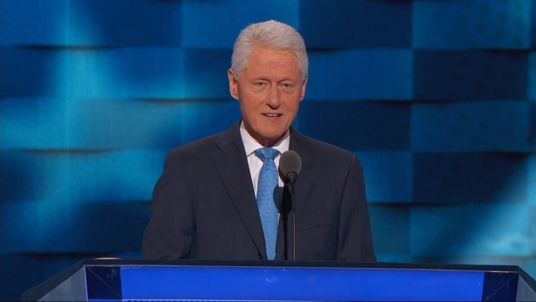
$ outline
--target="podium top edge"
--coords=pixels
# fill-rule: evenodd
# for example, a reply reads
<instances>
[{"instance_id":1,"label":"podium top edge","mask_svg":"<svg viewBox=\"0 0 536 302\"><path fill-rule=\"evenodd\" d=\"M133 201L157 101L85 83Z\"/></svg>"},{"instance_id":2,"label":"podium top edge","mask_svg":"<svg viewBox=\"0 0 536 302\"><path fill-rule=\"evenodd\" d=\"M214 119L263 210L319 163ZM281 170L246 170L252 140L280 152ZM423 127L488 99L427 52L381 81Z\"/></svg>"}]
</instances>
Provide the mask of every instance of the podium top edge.
<instances>
[{"instance_id":1,"label":"podium top edge","mask_svg":"<svg viewBox=\"0 0 536 302\"><path fill-rule=\"evenodd\" d=\"M181 260L137 260L115 259L86 259L76 264L80 267L86 265L96 266L100 265L129 266L212 266L235 267L297 267L342 268L397 269L414 269L437 270L457 270L478 271L501 272L519 272L523 271L519 266L511 265L482 265L460 264L445 264L423 263L386 263L382 262L372 263L343 262L339 261L239 261L222 261L185 259Z\"/></svg>"},{"instance_id":2,"label":"podium top edge","mask_svg":"<svg viewBox=\"0 0 536 302\"><path fill-rule=\"evenodd\" d=\"M446 270L483 272L504 273L518 273L531 287L536 288L536 280L520 267L516 265L494 265L452 264L426 263L392 263L384 262L366 263L335 261L225 261L203 260L186 259L174 260L137 260L115 259L88 259L81 262L81 266L164 266L208 266L231 267L269 267L280 268L284 267L295 268L345 268L368 269L433 270Z\"/></svg>"}]
</instances>

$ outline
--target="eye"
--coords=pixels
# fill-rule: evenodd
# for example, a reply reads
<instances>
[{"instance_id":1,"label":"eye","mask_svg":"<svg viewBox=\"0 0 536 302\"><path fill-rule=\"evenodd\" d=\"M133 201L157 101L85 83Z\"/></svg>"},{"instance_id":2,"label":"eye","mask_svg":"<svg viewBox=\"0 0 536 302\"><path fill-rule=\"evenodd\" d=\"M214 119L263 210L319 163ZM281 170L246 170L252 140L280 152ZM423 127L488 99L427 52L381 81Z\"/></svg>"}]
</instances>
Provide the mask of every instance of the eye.
<instances>
[{"instance_id":1,"label":"eye","mask_svg":"<svg viewBox=\"0 0 536 302\"><path fill-rule=\"evenodd\" d=\"M257 87L264 87L268 84L264 81L255 81L254 83L253 81L253 85Z\"/></svg>"},{"instance_id":2,"label":"eye","mask_svg":"<svg viewBox=\"0 0 536 302\"><path fill-rule=\"evenodd\" d=\"M293 92L295 87L295 85L293 83L289 82L283 82L279 84L279 86L283 91L288 92Z\"/></svg>"},{"instance_id":3,"label":"eye","mask_svg":"<svg viewBox=\"0 0 536 302\"><path fill-rule=\"evenodd\" d=\"M265 81L262 80L252 81L252 87L253 91L258 92L259 92L265 89L268 85L269 84Z\"/></svg>"}]
</instances>

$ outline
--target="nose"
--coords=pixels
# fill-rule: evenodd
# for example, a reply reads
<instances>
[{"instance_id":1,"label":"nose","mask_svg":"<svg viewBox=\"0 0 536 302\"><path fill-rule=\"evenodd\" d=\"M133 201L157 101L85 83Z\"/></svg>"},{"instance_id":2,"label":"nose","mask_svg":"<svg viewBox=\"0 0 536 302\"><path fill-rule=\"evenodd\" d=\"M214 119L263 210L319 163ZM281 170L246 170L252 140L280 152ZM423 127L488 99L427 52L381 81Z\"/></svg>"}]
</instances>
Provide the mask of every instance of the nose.
<instances>
[{"instance_id":1,"label":"nose","mask_svg":"<svg viewBox=\"0 0 536 302\"><path fill-rule=\"evenodd\" d=\"M280 100L280 96L281 98L280 92L278 89L277 85L272 85L270 88L266 103L269 107L273 109L277 109L280 105L281 101Z\"/></svg>"}]
</instances>

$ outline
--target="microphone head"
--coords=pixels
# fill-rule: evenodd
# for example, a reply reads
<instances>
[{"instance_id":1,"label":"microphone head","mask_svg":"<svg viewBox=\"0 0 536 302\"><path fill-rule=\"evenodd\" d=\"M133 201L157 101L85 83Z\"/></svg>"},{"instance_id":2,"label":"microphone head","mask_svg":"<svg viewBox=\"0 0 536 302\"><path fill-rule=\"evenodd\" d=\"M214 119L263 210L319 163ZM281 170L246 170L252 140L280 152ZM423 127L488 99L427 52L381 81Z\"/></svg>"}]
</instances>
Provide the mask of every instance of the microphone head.
<instances>
[{"instance_id":1,"label":"microphone head","mask_svg":"<svg viewBox=\"0 0 536 302\"><path fill-rule=\"evenodd\" d=\"M279 163L279 171L286 184L289 182L294 183L301 170L302 162L301 158L297 152L289 150L282 154Z\"/></svg>"}]
</instances>

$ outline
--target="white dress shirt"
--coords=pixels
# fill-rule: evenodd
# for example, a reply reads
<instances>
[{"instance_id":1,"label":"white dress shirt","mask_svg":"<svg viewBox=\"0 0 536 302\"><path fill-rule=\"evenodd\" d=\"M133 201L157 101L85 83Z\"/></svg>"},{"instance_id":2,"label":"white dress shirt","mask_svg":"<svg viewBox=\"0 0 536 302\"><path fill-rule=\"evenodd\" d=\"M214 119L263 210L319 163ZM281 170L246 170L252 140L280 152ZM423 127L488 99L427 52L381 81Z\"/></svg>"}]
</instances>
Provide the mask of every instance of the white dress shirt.
<instances>
[{"instance_id":1,"label":"white dress shirt","mask_svg":"<svg viewBox=\"0 0 536 302\"><path fill-rule=\"evenodd\" d=\"M264 147L256 141L247 131L244 126L242 121L240 127L240 132L241 136L244 146L247 157L248 164L255 194L257 197L257 191L259 174L263 164L262 160L256 156L255 151L256 150ZM280 154L276 156L274 160L277 168L279 166L280 155L289 150L290 137L290 133L287 129L287 131L281 140L271 147L279 151ZM283 187L283 181L279 175L278 182L280 187Z\"/></svg>"}]
</instances>

